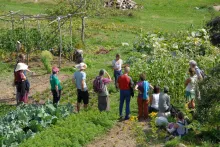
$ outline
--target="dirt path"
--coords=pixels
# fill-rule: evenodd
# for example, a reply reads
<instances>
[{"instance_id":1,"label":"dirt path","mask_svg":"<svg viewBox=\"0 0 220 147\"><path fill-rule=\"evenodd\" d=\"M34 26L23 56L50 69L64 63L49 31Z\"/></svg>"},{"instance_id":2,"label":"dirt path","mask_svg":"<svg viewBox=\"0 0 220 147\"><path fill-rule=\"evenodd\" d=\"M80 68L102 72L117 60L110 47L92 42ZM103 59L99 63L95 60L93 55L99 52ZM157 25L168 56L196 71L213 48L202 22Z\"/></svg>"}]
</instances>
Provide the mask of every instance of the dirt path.
<instances>
[{"instance_id":1,"label":"dirt path","mask_svg":"<svg viewBox=\"0 0 220 147\"><path fill-rule=\"evenodd\" d=\"M0 94L0 103L15 104L16 104L15 95L15 87L12 86L13 75L9 75L3 79L1 77L0 82L0 88L2 92ZM50 74L46 74L42 75L28 76L28 78L30 82L31 86L30 89L29 97L30 97L37 92L41 92L40 93L49 88L49 78ZM61 82L66 80L71 77L69 75L61 74L60 73L59 78L61 81Z\"/></svg>"},{"instance_id":2,"label":"dirt path","mask_svg":"<svg viewBox=\"0 0 220 147\"><path fill-rule=\"evenodd\" d=\"M117 122L117 124L109 131L108 131L106 135L96 139L96 140L91 143L92 144L87 145L87 147L136 147L136 141L135 139L133 130L132 125L133 121L132 123L129 119L128 121Z\"/></svg>"}]
</instances>

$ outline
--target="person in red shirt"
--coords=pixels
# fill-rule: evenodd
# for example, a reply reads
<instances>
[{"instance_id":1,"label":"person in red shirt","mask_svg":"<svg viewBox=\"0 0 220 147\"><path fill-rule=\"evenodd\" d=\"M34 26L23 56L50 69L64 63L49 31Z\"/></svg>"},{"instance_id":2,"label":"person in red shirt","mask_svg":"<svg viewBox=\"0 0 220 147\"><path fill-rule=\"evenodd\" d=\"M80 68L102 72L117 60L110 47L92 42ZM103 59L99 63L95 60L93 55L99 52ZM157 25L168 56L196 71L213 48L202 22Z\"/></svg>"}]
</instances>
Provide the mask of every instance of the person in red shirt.
<instances>
[{"instance_id":1,"label":"person in red shirt","mask_svg":"<svg viewBox=\"0 0 220 147\"><path fill-rule=\"evenodd\" d=\"M124 74L120 76L119 77L117 81L117 84L120 90L120 97L119 114L121 119L123 117L122 113L124 102L125 100L126 102L126 111L125 120L128 120L129 119L130 109L130 103L131 93L130 89L133 85L133 82L131 77L129 76L128 75L130 71L130 68L129 67L125 67L124 72Z\"/></svg>"}]
</instances>

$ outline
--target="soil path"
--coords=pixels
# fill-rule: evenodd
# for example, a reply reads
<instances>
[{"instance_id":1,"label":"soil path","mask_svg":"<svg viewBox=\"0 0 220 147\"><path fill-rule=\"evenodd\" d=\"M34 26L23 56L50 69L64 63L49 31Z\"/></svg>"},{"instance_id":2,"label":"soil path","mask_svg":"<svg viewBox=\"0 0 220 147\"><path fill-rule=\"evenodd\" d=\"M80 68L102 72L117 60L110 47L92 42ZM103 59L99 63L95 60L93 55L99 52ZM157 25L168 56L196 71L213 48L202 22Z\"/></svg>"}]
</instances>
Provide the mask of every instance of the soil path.
<instances>
[{"instance_id":1,"label":"soil path","mask_svg":"<svg viewBox=\"0 0 220 147\"><path fill-rule=\"evenodd\" d=\"M92 144L87 145L87 147L136 147L136 140L134 136L134 132L132 127L132 123L129 119L128 121L117 122L117 124L109 131L108 131L106 135L102 136L91 143Z\"/></svg>"},{"instance_id":2,"label":"soil path","mask_svg":"<svg viewBox=\"0 0 220 147\"><path fill-rule=\"evenodd\" d=\"M4 103L11 104L11 105L16 104L15 93L15 87L12 86L13 76L14 75L8 75L8 76L3 79L2 77L0 80L0 87L1 91L0 96L0 103ZM50 74L43 74L45 75L40 75L28 76L28 78L30 82L31 85L30 90L29 97L30 97L37 92L41 92L40 93L49 88L49 78ZM67 79L71 77L69 75L61 74L60 73L59 78L62 81L68 80Z\"/></svg>"}]
</instances>

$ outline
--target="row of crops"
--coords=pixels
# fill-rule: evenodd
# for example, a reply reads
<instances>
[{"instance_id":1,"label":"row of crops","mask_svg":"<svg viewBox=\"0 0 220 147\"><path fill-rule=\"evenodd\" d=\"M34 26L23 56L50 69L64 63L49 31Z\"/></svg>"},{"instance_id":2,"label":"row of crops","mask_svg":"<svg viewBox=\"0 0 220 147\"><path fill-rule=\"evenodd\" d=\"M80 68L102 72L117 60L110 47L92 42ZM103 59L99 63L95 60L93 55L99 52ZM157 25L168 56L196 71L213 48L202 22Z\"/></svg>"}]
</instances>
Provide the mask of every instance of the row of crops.
<instances>
[{"instance_id":1,"label":"row of crops","mask_svg":"<svg viewBox=\"0 0 220 147\"><path fill-rule=\"evenodd\" d=\"M97 109L97 99L92 98L96 96L90 91L91 96L90 107L87 111L82 111L78 114L71 114L73 108L71 105L61 106L56 108L49 103L41 106L31 105L18 107L17 109L7 114L1 118L1 131L3 132L0 137L2 145L11 146L11 145L32 146L81 146L86 144L97 136L105 132L109 128L113 126L117 119L118 105L118 95L115 93L111 94L111 111L100 113ZM127 59L126 63L131 66L131 76L135 82L139 80L139 74L144 72L147 76L147 80L154 85L158 84L161 88L166 85L170 88L171 101L175 104L184 104L184 82L187 77L188 65L189 60L193 59L197 61L201 69L205 70L206 74L209 74L210 69L211 69L220 63L220 58L219 49L211 45L209 41L209 36L206 30L202 29L194 32L179 32L175 34L168 34L159 32L155 33L142 33L138 39L134 44L134 49L131 53L128 49L121 51L123 60ZM73 88L71 80L69 80L63 83L63 90L61 103L74 103L76 100L76 92ZM92 55L85 61L90 61L94 66L87 70L89 79L87 81L90 88L93 77L89 77L94 74L92 68L105 67L107 62L95 63L100 59L109 60L108 58L104 59L103 56L97 57L95 61ZM38 93L32 97L36 101L51 99L52 97L48 88L43 94ZM110 85L112 90L113 85Z\"/></svg>"}]
</instances>

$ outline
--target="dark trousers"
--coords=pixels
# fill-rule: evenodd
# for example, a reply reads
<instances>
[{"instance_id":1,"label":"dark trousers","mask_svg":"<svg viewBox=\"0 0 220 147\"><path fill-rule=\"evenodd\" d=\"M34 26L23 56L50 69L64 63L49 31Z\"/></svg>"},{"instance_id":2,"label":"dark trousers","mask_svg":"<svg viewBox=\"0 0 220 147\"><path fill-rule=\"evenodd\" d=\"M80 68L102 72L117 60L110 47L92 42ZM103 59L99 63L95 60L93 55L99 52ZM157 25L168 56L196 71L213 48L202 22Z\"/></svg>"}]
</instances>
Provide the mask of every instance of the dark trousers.
<instances>
[{"instance_id":1,"label":"dark trousers","mask_svg":"<svg viewBox=\"0 0 220 147\"><path fill-rule=\"evenodd\" d=\"M57 91L55 90L51 90L53 95L53 104L57 104L59 102L61 95L61 90L59 90L59 96L57 96Z\"/></svg>"},{"instance_id":2,"label":"dark trousers","mask_svg":"<svg viewBox=\"0 0 220 147\"><path fill-rule=\"evenodd\" d=\"M121 71L114 70L114 74L115 82L115 86L117 89L117 81L119 76L122 75L122 71L120 70Z\"/></svg>"},{"instance_id":3,"label":"dark trousers","mask_svg":"<svg viewBox=\"0 0 220 147\"><path fill-rule=\"evenodd\" d=\"M130 101L131 95L130 94L130 90L120 90L120 100L119 111L119 115L122 116L123 107L124 103L125 100L126 102L126 112L125 119L129 118L130 110Z\"/></svg>"}]
</instances>

